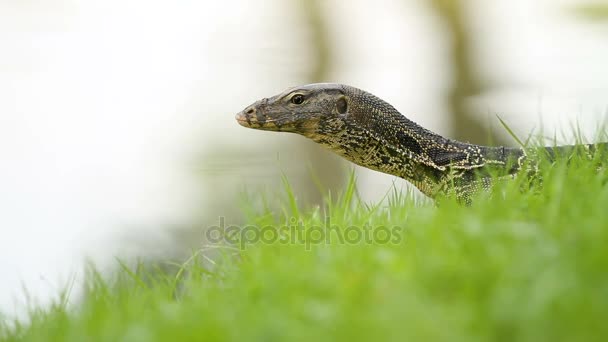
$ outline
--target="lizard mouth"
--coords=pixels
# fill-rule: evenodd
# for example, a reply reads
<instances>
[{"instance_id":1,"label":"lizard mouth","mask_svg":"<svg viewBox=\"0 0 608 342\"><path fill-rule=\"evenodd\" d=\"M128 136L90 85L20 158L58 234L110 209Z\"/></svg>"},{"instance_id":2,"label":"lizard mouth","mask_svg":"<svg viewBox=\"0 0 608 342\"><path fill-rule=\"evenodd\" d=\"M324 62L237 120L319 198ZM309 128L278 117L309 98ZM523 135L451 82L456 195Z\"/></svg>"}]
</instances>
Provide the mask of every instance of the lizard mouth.
<instances>
[{"instance_id":1,"label":"lizard mouth","mask_svg":"<svg viewBox=\"0 0 608 342\"><path fill-rule=\"evenodd\" d=\"M235 117L236 121L242 126L249 128L255 129L277 131L283 131L282 127L277 120L272 119L268 119L260 122L256 115L250 115L244 111L239 113Z\"/></svg>"},{"instance_id":2,"label":"lizard mouth","mask_svg":"<svg viewBox=\"0 0 608 342\"><path fill-rule=\"evenodd\" d=\"M247 115L241 112L241 113L236 114L235 118L238 123L242 126L247 127L251 127L251 122Z\"/></svg>"}]
</instances>

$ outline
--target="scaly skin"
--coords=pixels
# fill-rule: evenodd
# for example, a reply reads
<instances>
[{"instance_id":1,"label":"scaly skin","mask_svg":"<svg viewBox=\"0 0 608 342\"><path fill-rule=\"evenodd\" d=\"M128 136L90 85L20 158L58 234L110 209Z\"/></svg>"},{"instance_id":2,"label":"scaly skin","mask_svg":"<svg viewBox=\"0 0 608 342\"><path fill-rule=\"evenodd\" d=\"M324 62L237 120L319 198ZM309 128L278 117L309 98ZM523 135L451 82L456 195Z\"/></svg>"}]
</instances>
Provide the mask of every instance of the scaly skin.
<instances>
[{"instance_id":1,"label":"scaly skin","mask_svg":"<svg viewBox=\"0 0 608 342\"><path fill-rule=\"evenodd\" d=\"M522 148L496 147L474 145L445 138L426 129L409 120L388 103L371 94L356 88L340 84L321 83L302 86L289 89L273 97L257 101L236 115L236 120L243 126L255 129L297 133L313 140L358 165L406 179L429 197L434 198L441 194L452 195L468 203L471 194L480 189L490 188L492 179L511 178L526 165L528 170L534 172L534 163L526 163L527 155ZM572 151L573 145L545 149L550 157L558 153ZM584 145L587 150L595 149L595 145Z\"/></svg>"}]
</instances>

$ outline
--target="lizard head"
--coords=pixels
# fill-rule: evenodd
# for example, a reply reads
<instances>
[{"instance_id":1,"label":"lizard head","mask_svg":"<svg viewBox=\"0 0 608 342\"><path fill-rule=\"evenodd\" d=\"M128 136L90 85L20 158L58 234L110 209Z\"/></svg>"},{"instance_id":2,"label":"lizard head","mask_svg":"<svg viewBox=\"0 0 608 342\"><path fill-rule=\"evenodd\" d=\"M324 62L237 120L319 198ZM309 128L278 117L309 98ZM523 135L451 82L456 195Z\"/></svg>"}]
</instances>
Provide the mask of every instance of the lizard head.
<instances>
[{"instance_id":1,"label":"lizard head","mask_svg":"<svg viewBox=\"0 0 608 342\"><path fill-rule=\"evenodd\" d=\"M315 135L332 133L344 127L344 121L347 115L348 103L344 85L327 83L320 83L291 88L273 97L260 100L249 106L235 116L240 125L250 128L262 130L292 132L311 137Z\"/></svg>"}]
</instances>

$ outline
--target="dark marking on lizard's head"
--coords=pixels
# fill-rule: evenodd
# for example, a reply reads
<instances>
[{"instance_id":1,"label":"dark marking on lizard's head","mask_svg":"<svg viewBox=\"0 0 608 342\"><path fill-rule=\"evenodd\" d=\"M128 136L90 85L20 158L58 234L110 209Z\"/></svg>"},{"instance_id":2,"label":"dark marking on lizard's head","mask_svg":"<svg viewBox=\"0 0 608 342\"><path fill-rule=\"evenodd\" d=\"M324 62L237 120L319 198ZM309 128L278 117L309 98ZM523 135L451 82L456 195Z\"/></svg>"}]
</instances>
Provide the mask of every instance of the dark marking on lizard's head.
<instances>
[{"instance_id":1,"label":"dark marking on lizard's head","mask_svg":"<svg viewBox=\"0 0 608 342\"><path fill-rule=\"evenodd\" d=\"M339 84L323 83L319 84L312 84L288 89L278 95L255 102L236 115L236 119L239 124L246 127L256 129L274 131L293 132L308 136L316 135L325 130L329 131L338 129L342 126L341 121L348 111L348 101L345 94L344 86Z\"/></svg>"}]
</instances>

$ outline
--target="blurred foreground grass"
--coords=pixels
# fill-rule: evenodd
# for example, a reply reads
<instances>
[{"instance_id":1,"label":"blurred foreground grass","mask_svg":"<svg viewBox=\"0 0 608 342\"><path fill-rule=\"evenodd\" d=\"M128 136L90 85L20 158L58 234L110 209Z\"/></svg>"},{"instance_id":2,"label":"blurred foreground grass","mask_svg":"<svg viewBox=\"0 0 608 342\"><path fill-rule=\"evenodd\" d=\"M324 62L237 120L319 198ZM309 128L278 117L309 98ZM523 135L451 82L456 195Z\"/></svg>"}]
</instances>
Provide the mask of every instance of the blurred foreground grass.
<instances>
[{"instance_id":1,"label":"blurred foreground grass","mask_svg":"<svg viewBox=\"0 0 608 342\"><path fill-rule=\"evenodd\" d=\"M0 333L1 340L127 341L248 340L272 341L297 340L428 340L473 341L607 340L608 334L608 191L606 172L596 172L596 162L574 158L569 163L561 162L552 167L543 164L543 189L516 180L496 189L492 195L482 194L471 207L463 207L449 200L442 201L439 207L426 203L415 203L410 195L393 191L382 204L368 205L358 200L352 179L344 194L327 199L325 207L302 212L287 185L284 212L279 214L267 210L246 208L252 225L228 236L234 243L216 245L212 262L207 261L196 251L190 260L169 272L151 267L128 267L123 264L111 280L90 270L85 293L82 298L71 298L77 304L66 306L66 294L50 307L31 309L28 324L4 320ZM327 224L334 227L329 233L323 228Z\"/></svg>"}]
</instances>

